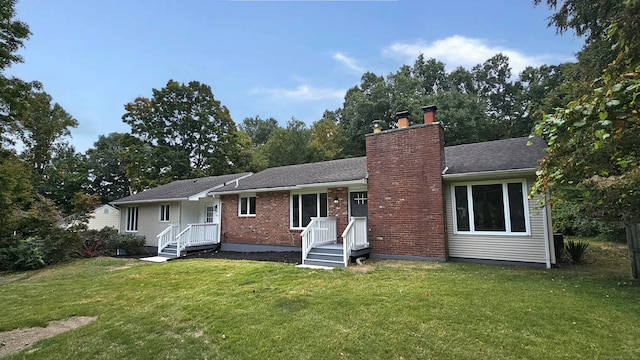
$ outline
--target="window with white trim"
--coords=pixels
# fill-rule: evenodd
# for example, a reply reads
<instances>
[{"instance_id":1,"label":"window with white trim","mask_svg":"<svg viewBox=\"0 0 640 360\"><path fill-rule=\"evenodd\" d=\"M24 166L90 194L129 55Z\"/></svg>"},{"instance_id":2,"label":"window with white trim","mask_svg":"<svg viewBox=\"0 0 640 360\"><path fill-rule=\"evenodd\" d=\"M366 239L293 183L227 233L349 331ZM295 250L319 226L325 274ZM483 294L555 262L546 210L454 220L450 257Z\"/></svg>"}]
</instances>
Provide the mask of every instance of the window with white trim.
<instances>
[{"instance_id":1,"label":"window with white trim","mask_svg":"<svg viewBox=\"0 0 640 360\"><path fill-rule=\"evenodd\" d=\"M529 232L529 226L526 193L526 185L524 181L507 181L498 183L478 183L453 185L454 227L457 233L510 233L522 235Z\"/></svg>"},{"instance_id":2,"label":"window with white trim","mask_svg":"<svg viewBox=\"0 0 640 360\"><path fill-rule=\"evenodd\" d=\"M217 205L211 204L207 204L205 207L205 223L213 223L215 218L215 213L217 210Z\"/></svg>"},{"instance_id":3,"label":"window with white trim","mask_svg":"<svg viewBox=\"0 0 640 360\"><path fill-rule=\"evenodd\" d=\"M312 217L327 217L328 202L328 197L326 192L322 193L294 194L291 195L291 228L303 228L307 226L311 220Z\"/></svg>"},{"instance_id":4,"label":"window with white trim","mask_svg":"<svg viewBox=\"0 0 640 360\"><path fill-rule=\"evenodd\" d=\"M256 195L251 195L249 196L245 195L239 197L239 216L256 216Z\"/></svg>"},{"instance_id":5,"label":"window with white trim","mask_svg":"<svg viewBox=\"0 0 640 360\"><path fill-rule=\"evenodd\" d=\"M138 215L139 209L136 205L135 207L127 207L126 220L126 231L129 232L137 232L138 230Z\"/></svg>"},{"instance_id":6,"label":"window with white trim","mask_svg":"<svg viewBox=\"0 0 640 360\"><path fill-rule=\"evenodd\" d=\"M170 218L170 205L168 204L161 204L160 207L160 222L168 222Z\"/></svg>"}]
</instances>

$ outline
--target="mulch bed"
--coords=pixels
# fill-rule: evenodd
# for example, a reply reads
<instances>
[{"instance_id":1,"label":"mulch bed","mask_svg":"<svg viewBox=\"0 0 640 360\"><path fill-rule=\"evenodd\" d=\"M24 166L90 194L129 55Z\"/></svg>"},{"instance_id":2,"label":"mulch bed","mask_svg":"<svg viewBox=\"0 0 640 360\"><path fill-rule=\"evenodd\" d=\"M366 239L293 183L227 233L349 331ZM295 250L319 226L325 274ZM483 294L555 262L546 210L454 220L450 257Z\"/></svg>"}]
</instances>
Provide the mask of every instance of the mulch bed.
<instances>
[{"instance_id":1,"label":"mulch bed","mask_svg":"<svg viewBox=\"0 0 640 360\"><path fill-rule=\"evenodd\" d=\"M182 259L204 258L205 259L220 259L243 260L266 261L297 264L301 263L301 252L237 252L221 251L209 250L211 251L206 251L190 253L175 260Z\"/></svg>"}]
</instances>

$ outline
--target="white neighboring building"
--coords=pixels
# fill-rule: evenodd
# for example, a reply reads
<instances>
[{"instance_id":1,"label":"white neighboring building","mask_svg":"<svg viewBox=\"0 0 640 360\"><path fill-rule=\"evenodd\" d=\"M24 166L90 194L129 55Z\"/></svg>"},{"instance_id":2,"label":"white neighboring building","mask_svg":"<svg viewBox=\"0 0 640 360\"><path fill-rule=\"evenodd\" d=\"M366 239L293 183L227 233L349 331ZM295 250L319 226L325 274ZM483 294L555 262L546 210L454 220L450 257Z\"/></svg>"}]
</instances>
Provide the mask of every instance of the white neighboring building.
<instances>
[{"instance_id":1,"label":"white neighboring building","mask_svg":"<svg viewBox=\"0 0 640 360\"><path fill-rule=\"evenodd\" d=\"M97 208L91 212L91 216L88 222L88 229L93 230L100 230L106 227L111 227L119 231L119 210L113 206L106 204Z\"/></svg>"}]
</instances>

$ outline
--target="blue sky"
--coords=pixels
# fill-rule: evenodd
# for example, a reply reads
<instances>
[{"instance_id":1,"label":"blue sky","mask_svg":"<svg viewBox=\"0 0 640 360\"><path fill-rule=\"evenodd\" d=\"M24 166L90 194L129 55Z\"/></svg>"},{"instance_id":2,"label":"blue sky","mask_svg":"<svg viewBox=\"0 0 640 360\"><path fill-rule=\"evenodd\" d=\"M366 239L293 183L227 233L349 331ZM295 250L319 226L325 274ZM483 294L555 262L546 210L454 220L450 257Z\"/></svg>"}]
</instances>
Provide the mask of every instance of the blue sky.
<instances>
[{"instance_id":1,"label":"blue sky","mask_svg":"<svg viewBox=\"0 0 640 360\"><path fill-rule=\"evenodd\" d=\"M340 108L346 89L358 84L365 70L384 76L395 71L403 64L412 64L420 52L445 62L450 70L460 65L469 68L500 52L508 55L514 74L528 65L555 64L573 60L583 41L569 35L557 36L555 30L546 26L549 13L545 7L534 7L528 0L438 1L222 1L210 0L156 1L20 0L17 6L18 18L28 24L33 34L20 52L25 61L12 67L8 72L23 79L42 81L45 90L79 122L79 127L73 130L71 142L78 151L87 151L101 134L130 131L121 120L124 105L139 96L151 97L151 88L162 88L170 78L184 83L195 79L211 86L216 98L228 107L234 120L239 124L246 116L275 117L283 125L292 117L311 123L321 117L323 110Z\"/></svg>"}]
</instances>

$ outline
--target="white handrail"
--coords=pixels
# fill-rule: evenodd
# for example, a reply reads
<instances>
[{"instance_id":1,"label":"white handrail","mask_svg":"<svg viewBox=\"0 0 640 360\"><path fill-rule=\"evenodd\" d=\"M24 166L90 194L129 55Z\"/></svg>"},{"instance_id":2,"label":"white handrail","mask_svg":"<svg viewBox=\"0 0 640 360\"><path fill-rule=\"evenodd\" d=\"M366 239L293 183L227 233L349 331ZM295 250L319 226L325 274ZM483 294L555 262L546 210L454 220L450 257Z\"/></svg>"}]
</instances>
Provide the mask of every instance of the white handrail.
<instances>
[{"instance_id":1,"label":"white handrail","mask_svg":"<svg viewBox=\"0 0 640 360\"><path fill-rule=\"evenodd\" d=\"M351 255L351 250L364 248L369 246L368 240L367 217L352 217L348 225L342 234L343 242L343 259L345 267L348 266L349 259Z\"/></svg>"},{"instance_id":2,"label":"white handrail","mask_svg":"<svg viewBox=\"0 0 640 360\"><path fill-rule=\"evenodd\" d=\"M316 245L335 242L337 238L337 217L312 217L310 222L301 234L302 242L302 261L306 260L308 254L312 248Z\"/></svg>"},{"instance_id":3,"label":"white handrail","mask_svg":"<svg viewBox=\"0 0 640 360\"><path fill-rule=\"evenodd\" d=\"M206 223L200 224L190 224L181 232L176 237L176 246L177 250L176 256L179 256L182 250L189 246L193 246L213 244L217 244L219 239L217 235L218 229L218 224Z\"/></svg>"},{"instance_id":4,"label":"white handrail","mask_svg":"<svg viewBox=\"0 0 640 360\"><path fill-rule=\"evenodd\" d=\"M176 233L177 233L179 229L179 225L177 224L170 224L167 228L157 235L158 241L158 253L165 247L175 240Z\"/></svg>"}]
</instances>

